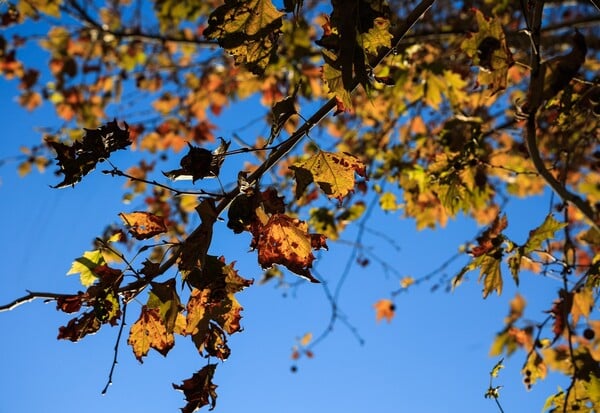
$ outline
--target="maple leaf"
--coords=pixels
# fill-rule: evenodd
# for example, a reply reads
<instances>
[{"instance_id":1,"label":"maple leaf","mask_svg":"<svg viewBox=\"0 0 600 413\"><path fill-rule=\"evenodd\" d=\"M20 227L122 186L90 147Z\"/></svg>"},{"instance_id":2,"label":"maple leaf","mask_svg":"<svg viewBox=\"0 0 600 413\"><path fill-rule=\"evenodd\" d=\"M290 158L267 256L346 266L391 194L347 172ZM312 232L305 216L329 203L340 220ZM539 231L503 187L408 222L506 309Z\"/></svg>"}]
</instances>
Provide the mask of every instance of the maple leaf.
<instances>
[{"instance_id":1,"label":"maple leaf","mask_svg":"<svg viewBox=\"0 0 600 413\"><path fill-rule=\"evenodd\" d=\"M119 215L124 222L129 227L129 231L136 239L141 240L147 239L163 233L167 231L167 228L164 221L164 218L148 212L138 211L130 213L120 213Z\"/></svg>"},{"instance_id":2,"label":"maple leaf","mask_svg":"<svg viewBox=\"0 0 600 413\"><path fill-rule=\"evenodd\" d=\"M376 302L373 306L376 312L376 321L379 322L385 318L389 324L395 315L395 305L391 300L387 299L381 299Z\"/></svg>"},{"instance_id":3,"label":"maple leaf","mask_svg":"<svg viewBox=\"0 0 600 413\"><path fill-rule=\"evenodd\" d=\"M475 16L478 26L478 32L468 34L461 44L462 50L472 59L474 64L480 67L480 72L478 78L480 84L489 86L493 95L507 88L507 78L508 70L514 63L511 53L507 45L505 35L500 20L496 18L486 18L480 10L474 9Z\"/></svg>"},{"instance_id":4,"label":"maple leaf","mask_svg":"<svg viewBox=\"0 0 600 413\"><path fill-rule=\"evenodd\" d=\"M487 255L480 257L481 261L479 262L480 272L479 281L483 281L484 288L483 289L483 298L487 298L490 292L496 291L498 295L501 295L503 286L503 282L502 278L500 264L501 266L501 258L497 258L494 256Z\"/></svg>"},{"instance_id":5,"label":"maple leaf","mask_svg":"<svg viewBox=\"0 0 600 413\"><path fill-rule=\"evenodd\" d=\"M217 364L208 364L199 371L193 374L192 378L185 379L181 385L172 384L174 389L182 391L184 394L187 402L186 406L181 409L183 413L192 413L198 409L210 404L209 410L213 410L216 405L217 396L216 391L217 386L212 381Z\"/></svg>"},{"instance_id":6,"label":"maple leaf","mask_svg":"<svg viewBox=\"0 0 600 413\"><path fill-rule=\"evenodd\" d=\"M271 0L226 0L224 5L219 7L209 15L208 26L203 32L206 38L218 41L219 45L232 55L236 63L245 65L253 74L261 75L275 55L277 46L277 40L281 31L283 13L278 11L273 5Z\"/></svg>"},{"instance_id":7,"label":"maple leaf","mask_svg":"<svg viewBox=\"0 0 600 413\"><path fill-rule=\"evenodd\" d=\"M328 197L333 198L337 198L340 202L355 186L355 173L362 177L366 177L365 164L354 156L347 153L336 153L320 151L305 161L297 162L289 168L294 171L297 184L296 189L296 198L300 198L309 184L315 182Z\"/></svg>"},{"instance_id":8,"label":"maple leaf","mask_svg":"<svg viewBox=\"0 0 600 413\"><path fill-rule=\"evenodd\" d=\"M88 334L93 334L99 330L101 326L101 321L96 316L93 311L83 313L80 317L70 320L68 324L59 328L59 333L56 339L66 339L76 343Z\"/></svg>"},{"instance_id":9,"label":"maple leaf","mask_svg":"<svg viewBox=\"0 0 600 413\"><path fill-rule=\"evenodd\" d=\"M152 288L150 292L147 303L148 308L154 308L158 309L160 317L165 326L167 333L173 333L175 326L177 317L183 307L182 307L179 295L177 293L175 285L175 277L162 283L155 282L151 282Z\"/></svg>"},{"instance_id":10,"label":"maple leaf","mask_svg":"<svg viewBox=\"0 0 600 413\"><path fill-rule=\"evenodd\" d=\"M376 17L373 22L373 27L369 29L366 33L362 34L362 45L365 51L376 56L380 48L391 48L392 46L391 42L393 37L389 30L391 26L389 19L381 17Z\"/></svg>"},{"instance_id":11,"label":"maple leaf","mask_svg":"<svg viewBox=\"0 0 600 413\"><path fill-rule=\"evenodd\" d=\"M550 213L541 225L530 232L527 241L522 247L524 254L528 254L534 251L542 248L543 242L554 237L555 232L567 226L567 223L558 222Z\"/></svg>"},{"instance_id":12,"label":"maple leaf","mask_svg":"<svg viewBox=\"0 0 600 413\"><path fill-rule=\"evenodd\" d=\"M85 251L82 257L76 259L67 273L67 275L80 274L80 280L81 284L87 287L93 284L98 278L94 271L98 267L106 264L106 262L101 251L99 250Z\"/></svg>"},{"instance_id":13,"label":"maple leaf","mask_svg":"<svg viewBox=\"0 0 600 413\"><path fill-rule=\"evenodd\" d=\"M143 305L139 319L131 326L128 344L132 347L135 357L143 364L143 357L147 355L151 347L164 356L166 356L169 351L174 345L174 339L173 334L168 332L161 318L159 308L149 308L145 305Z\"/></svg>"},{"instance_id":14,"label":"maple leaf","mask_svg":"<svg viewBox=\"0 0 600 413\"><path fill-rule=\"evenodd\" d=\"M315 258L311 249L327 248L324 237L319 234L308 234L308 227L306 223L283 214L273 214L268 220L266 224L255 229L251 247L258 250L258 261L263 269L270 268L274 263L283 265L293 272L312 282L320 282L310 274L310 269Z\"/></svg>"},{"instance_id":15,"label":"maple leaf","mask_svg":"<svg viewBox=\"0 0 600 413\"><path fill-rule=\"evenodd\" d=\"M73 142L70 146L63 143L46 139L47 144L53 148L57 154L56 158L59 169L58 173L64 174L64 180L52 188L63 188L70 185L73 186L80 181L85 175L94 170L97 164L109 158L112 152L125 148L131 144L129 137L128 125L125 122L125 129L121 129L118 125L116 119L94 130L83 128L86 132L82 140Z\"/></svg>"},{"instance_id":16,"label":"maple leaf","mask_svg":"<svg viewBox=\"0 0 600 413\"><path fill-rule=\"evenodd\" d=\"M322 72L322 78L328 89L328 97L335 97L337 102L337 107L336 114L342 112L350 111L353 106L350 92L345 87L342 78L342 71L336 68L336 66L333 62L336 58L335 54L326 50L322 51L326 63L323 65Z\"/></svg>"},{"instance_id":17,"label":"maple leaf","mask_svg":"<svg viewBox=\"0 0 600 413\"><path fill-rule=\"evenodd\" d=\"M218 176L228 148L231 141L226 141L220 137L220 145L212 152L206 149L194 146L188 143L189 149L188 154L182 157L180 164L181 168L179 169L163 172L166 177L172 180L192 180L193 184L197 180L207 178L213 178Z\"/></svg>"}]
</instances>

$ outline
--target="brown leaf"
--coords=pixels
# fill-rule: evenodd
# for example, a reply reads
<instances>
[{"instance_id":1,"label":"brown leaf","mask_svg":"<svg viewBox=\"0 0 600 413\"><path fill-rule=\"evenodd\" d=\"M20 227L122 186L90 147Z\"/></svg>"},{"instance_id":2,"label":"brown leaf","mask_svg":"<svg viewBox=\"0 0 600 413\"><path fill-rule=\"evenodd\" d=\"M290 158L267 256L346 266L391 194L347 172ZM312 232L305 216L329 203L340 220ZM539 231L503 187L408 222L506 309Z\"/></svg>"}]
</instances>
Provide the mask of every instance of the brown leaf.
<instances>
[{"instance_id":1,"label":"brown leaf","mask_svg":"<svg viewBox=\"0 0 600 413\"><path fill-rule=\"evenodd\" d=\"M95 315L94 311L90 311L77 318L70 320L68 324L59 328L59 333L57 339L67 339L74 342L78 341L87 335L97 332L101 328L101 323Z\"/></svg>"},{"instance_id":2,"label":"brown leaf","mask_svg":"<svg viewBox=\"0 0 600 413\"><path fill-rule=\"evenodd\" d=\"M484 231L482 235L477 238L479 245L475 247L471 250L471 254L476 257L486 254L496 248L502 240L501 233L508 225L506 215L501 216L503 217L497 216L489 228Z\"/></svg>"},{"instance_id":3,"label":"brown leaf","mask_svg":"<svg viewBox=\"0 0 600 413\"><path fill-rule=\"evenodd\" d=\"M130 213L120 213L119 215L124 222L129 227L129 231L137 240L144 240L163 233L167 231L167 228L164 221L164 218L148 212L138 211Z\"/></svg>"},{"instance_id":4,"label":"brown leaf","mask_svg":"<svg viewBox=\"0 0 600 413\"><path fill-rule=\"evenodd\" d=\"M323 237L308 233L308 227L306 223L283 214L274 214L269 219L265 226L259 226L255 232L252 247L258 250L258 260L262 268L268 268L275 264L283 265L293 272L312 282L320 282L311 275L310 270L315 257L312 252L313 246L327 248Z\"/></svg>"},{"instance_id":5,"label":"brown leaf","mask_svg":"<svg viewBox=\"0 0 600 413\"><path fill-rule=\"evenodd\" d=\"M185 379L181 385L172 384L174 389L182 391L184 394L187 402L186 406L181 409L182 413L192 413L206 405L210 405L209 410L213 410L216 405L217 396L216 391L217 386L212 381L217 364L208 364L199 371L193 374L192 378Z\"/></svg>"}]
</instances>

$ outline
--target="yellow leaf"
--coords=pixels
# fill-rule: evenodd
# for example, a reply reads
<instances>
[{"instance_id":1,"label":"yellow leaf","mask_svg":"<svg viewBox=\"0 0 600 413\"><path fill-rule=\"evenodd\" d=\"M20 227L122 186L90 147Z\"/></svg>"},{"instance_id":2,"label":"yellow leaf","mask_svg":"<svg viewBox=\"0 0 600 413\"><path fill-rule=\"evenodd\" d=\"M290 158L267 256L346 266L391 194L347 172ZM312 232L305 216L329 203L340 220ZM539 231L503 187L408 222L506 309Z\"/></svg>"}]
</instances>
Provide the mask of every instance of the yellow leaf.
<instances>
[{"instance_id":1,"label":"yellow leaf","mask_svg":"<svg viewBox=\"0 0 600 413\"><path fill-rule=\"evenodd\" d=\"M165 357L174 344L174 337L172 333L167 333L167 329L161 320L158 308L150 309L143 305L140 317L131 328L128 343L132 348L135 355L139 362L143 362L142 358L148 354L150 348L153 348Z\"/></svg>"},{"instance_id":2,"label":"yellow leaf","mask_svg":"<svg viewBox=\"0 0 600 413\"><path fill-rule=\"evenodd\" d=\"M308 332L309 333L304 334L300 340L300 344L303 346L307 346L310 342L311 341L313 336L312 333Z\"/></svg>"},{"instance_id":3,"label":"yellow leaf","mask_svg":"<svg viewBox=\"0 0 600 413\"><path fill-rule=\"evenodd\" d=\"M585 317L587 319L589 316L594 304L594 297L593 290L588 287L584 287L579 290L573 294L573 301L571 311L572 320L576 326L581 316Z\"/></svg>"},{"instance_id":4,"label":"yellow leaf","mask_svg":"<svg viewBox=\"0 0 600 413\"><path fill-rule=\"evenodd\" d=\"M101 251L98 250L84 252L83 256L75 260L66 275L80 274L80 280L82 284L87 287L91 286L98 278L93 271L99 266L106 265L106 262Z\"/></svg>"},{"instance_id":5,"label":"yellow leaf","mask_svg":"<svg viewBox=\"0 0 600 413\"><path fill-rule=\"evenodd\" d=\"M407 277L403 277L400 281L400 284L402 288L407 288L415 283L415 279L414 278L410 276L405 276Z\"/></svg>"},{"instance_id":6,"label":"yellow leaf","mask_svg":"<svg viewBox=\"0 0 600 413\"><path fill-rule=\"evenodd\" d=\"M492 256L484 255L479 262L480 272L479 281L483 281L484 286L483 293L483 297L486 299L490 292L496 291L499 296L502 292L503 282L500 269L501 259L497 259Z\"/></svg>"},{"instance_id":7,"label":"yellow leaf","mask_svg":"<svg viewBox=\"0 0 600 413\"><path fill-rule=\"evenodd\" d=\"M296 190L296 197L300 198L309 184L315 182L328 197L332 198L336 198L341 201L355 186L355 172L359 175L365 177L366 173L364 163L354 156L347 153L336 153L320 151L305 161L296 163L290 167L294 172L297 183Z\"/></svg>"},{"instance_id":8,"label":"yellow leaf","mask_svg":"<svg viewBox=\"0 0 600 413\"><path fill-rule=\"evenodd\" d=\"M377 55L379 48L391 48L391 42L393 37L389 30L391 25L389 19L381 17L376 17L373 21L373 27L371 27L367 33L362 34L362 44L364 51L373 55Z\"/></svg>"},{"instance_id":9,"label":"yellow leaf","mask_svg":"<svg viewBox=\"0 0 600 413\"><path fill-rule=\"evenodd\" d=\"M386 192L381 195L379 201L380 206L382 210L387 211L394 211L398 209L397 199L396 198L395 194L394 194L390 192Z\"/></svg>"}]
</instances>

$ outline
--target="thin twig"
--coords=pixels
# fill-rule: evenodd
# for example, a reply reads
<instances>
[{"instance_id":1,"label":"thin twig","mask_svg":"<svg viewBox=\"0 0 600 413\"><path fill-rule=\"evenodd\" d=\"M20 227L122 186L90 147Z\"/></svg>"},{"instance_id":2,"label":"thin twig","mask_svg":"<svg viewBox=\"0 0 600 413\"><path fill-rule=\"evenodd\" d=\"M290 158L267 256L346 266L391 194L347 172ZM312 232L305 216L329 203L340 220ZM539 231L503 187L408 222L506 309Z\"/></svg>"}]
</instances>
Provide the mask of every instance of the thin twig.
<instances>
[{"instance_id":1,"label":"thin twig","mask_svg":"<svg viewBox=\"0 0 600 413\"><path fill-rule=\"evenodd\" d=\"M47 293L49 292L33 292L26 290L29 294L16 299L9 303L4 305L0 305L0 312L9 311L13 310L21 305L32 301L41 298L46 299L49 301L54 301L60 298L69 297L73 294Z\"/></svg>"},{"instance_id":2,"label":"thin twig","mask_svg":"<svg viewBox=\"0 0 600 413\"><path fill-rule=\"evenodd\" d=\"M113 360L109 374L107 383L101 393L102 395L106 394L108 389L112 384L112 379L116 364L118 363L118 354L119 346L122 334L126 321L126 316L127 302L123 301L123 309L121 319L121 324L118 333L114 349L114 356Z\"/></svg>"}]
</instances>

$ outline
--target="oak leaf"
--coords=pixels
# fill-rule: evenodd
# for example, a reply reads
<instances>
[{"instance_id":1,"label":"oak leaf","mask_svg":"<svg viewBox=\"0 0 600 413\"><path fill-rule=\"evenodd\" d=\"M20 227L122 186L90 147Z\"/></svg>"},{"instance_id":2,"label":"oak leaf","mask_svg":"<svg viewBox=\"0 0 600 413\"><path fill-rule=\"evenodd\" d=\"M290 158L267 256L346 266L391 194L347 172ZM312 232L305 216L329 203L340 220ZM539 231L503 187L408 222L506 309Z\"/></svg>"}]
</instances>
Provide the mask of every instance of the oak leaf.
<instances>
[{"instance_id":1,"label":"oak leaf","mask_svg":"<svg viewBox=\"0 0 600 413\"><path fill-rule=\"evenodd\" d=\"M130 213L120 213L119 215L124 222L129 227L129 231L137 240L144 240L166 232L167 228L164 221L164 218L148 212L138 211Z\"/></svg>"},{"instance_id":2,"label":"oak leaf","mask_svg":"<svg viewBox=\"0 0 600 413\"><path fill-rule=\"evenodd\" d=\"M169 351L174 345L174 339L173 334L168 332L165 325L161 319L159 308L149 308L143 305L139 319L135 322L131 328L128 343L132 347L135 357L143 364L143 357L147 355L151 347L164 356L166 356Z\"/></svg>"},{"instance_id":3,"label":"oak leaf","mask_svg":"<svg viewBox=\"0 0 600 413\"><path fill-rule=\"evenodd\" d=\"M289 168L294 171L297 184L296 189L296 197L300 198L309 184L315 182L328 197L333 198L337 198L340 202L355 186L355 173L362 177L366 177L366 172L364 163L356 157L347 153L336 153L320 151L308 159L294 164Z\"/></svg>"},{"instance_id":4,"label":"oak leaf","mask_svg":"<svg viewBox=\"0 0 600 413\"><path fill-rule=\"evenodd\" d=\"M245 65L253 74L261 75L276 53L277 45L277 40L281 31L282 19L285 14L277 10L270 0L226 0L224 5L219 7L209 15L208 26L203 32L206 38L218 41L219 45L232 55L236 63Z\"/></svg>"}]
</instances>

